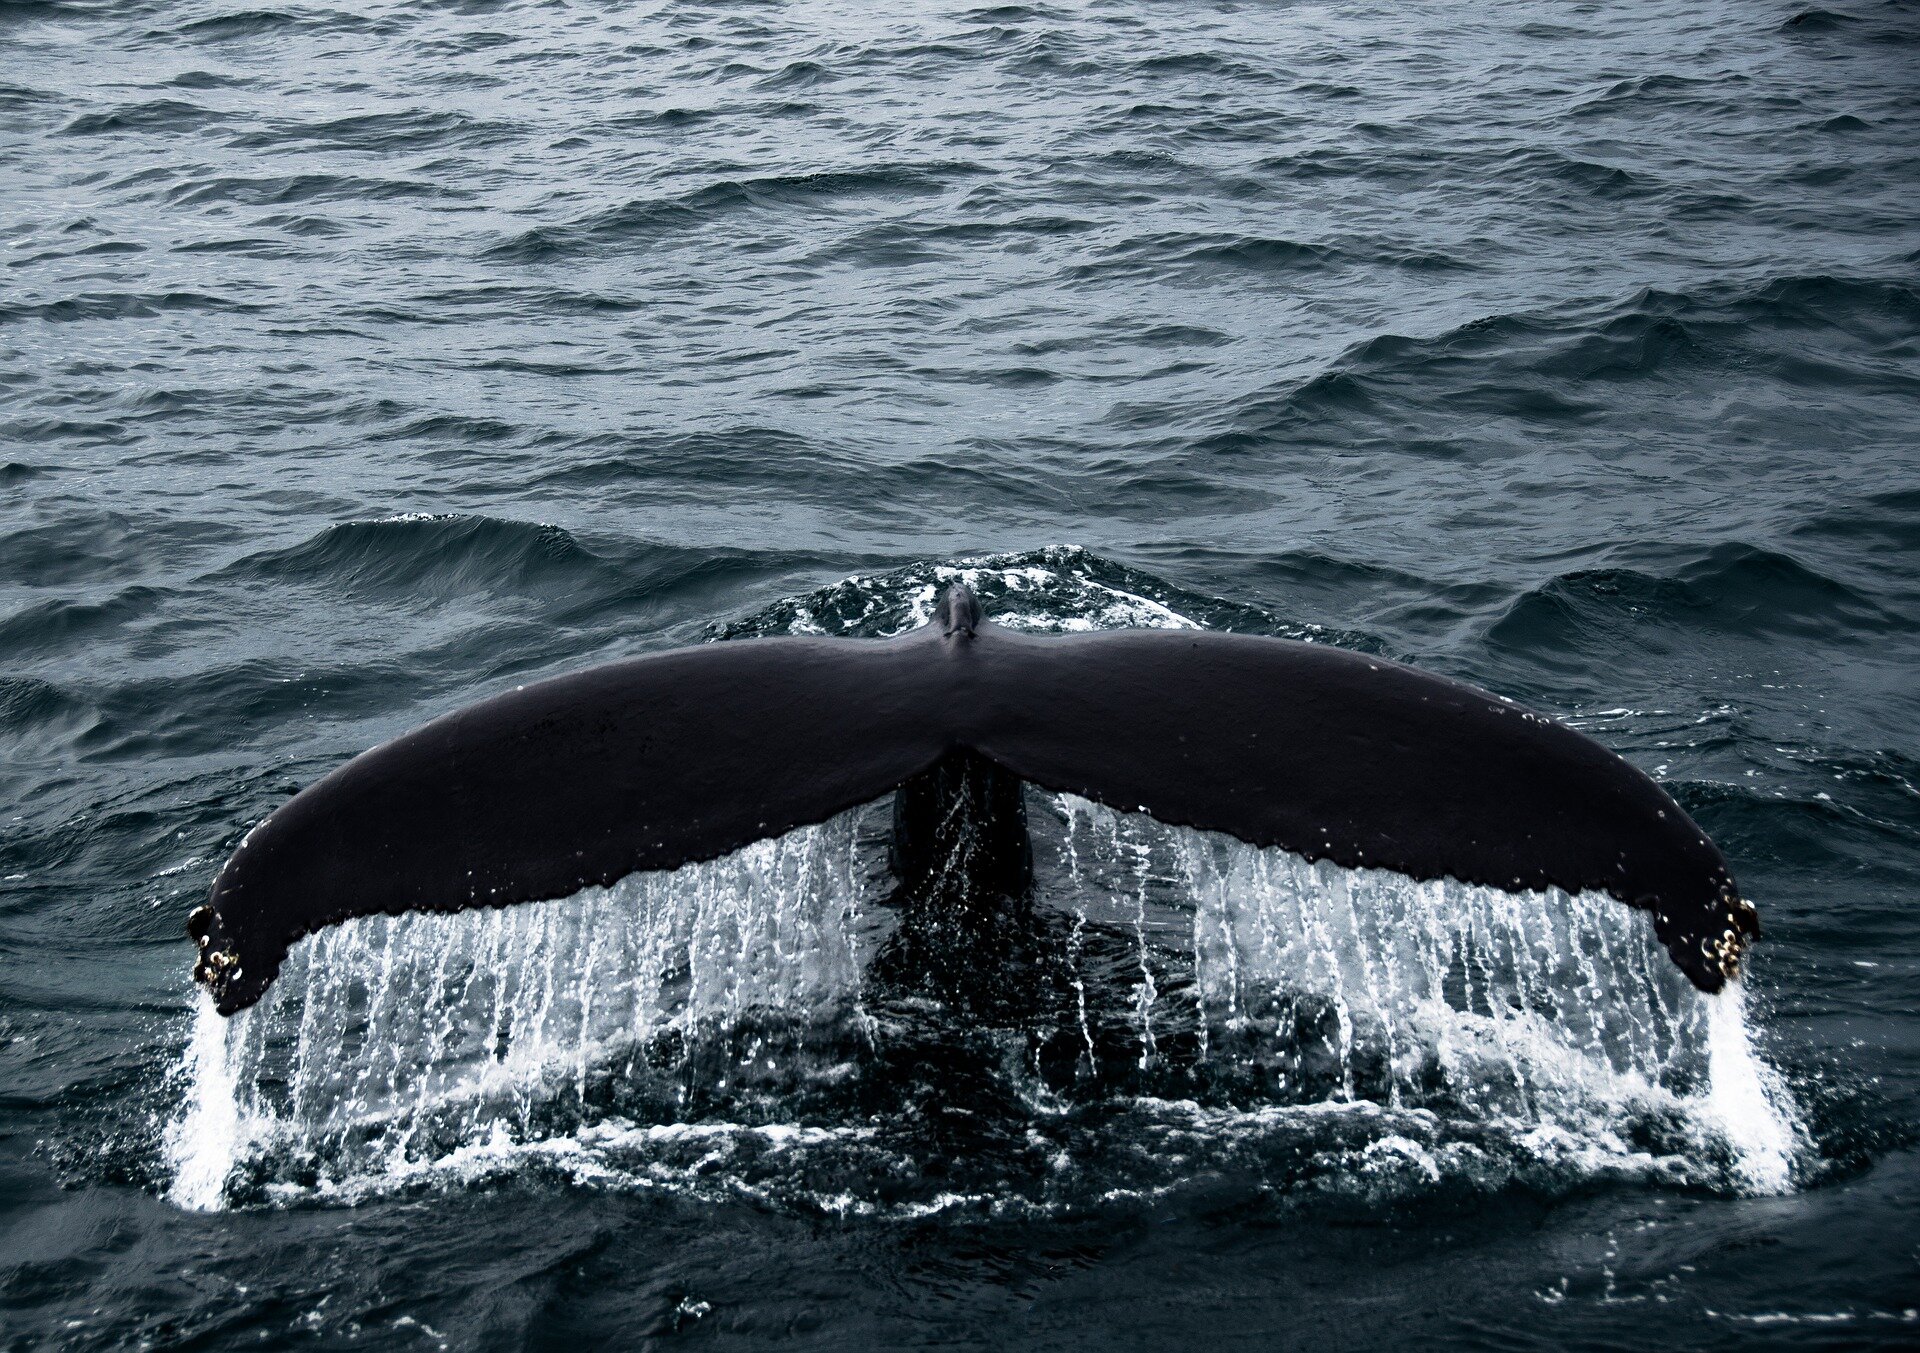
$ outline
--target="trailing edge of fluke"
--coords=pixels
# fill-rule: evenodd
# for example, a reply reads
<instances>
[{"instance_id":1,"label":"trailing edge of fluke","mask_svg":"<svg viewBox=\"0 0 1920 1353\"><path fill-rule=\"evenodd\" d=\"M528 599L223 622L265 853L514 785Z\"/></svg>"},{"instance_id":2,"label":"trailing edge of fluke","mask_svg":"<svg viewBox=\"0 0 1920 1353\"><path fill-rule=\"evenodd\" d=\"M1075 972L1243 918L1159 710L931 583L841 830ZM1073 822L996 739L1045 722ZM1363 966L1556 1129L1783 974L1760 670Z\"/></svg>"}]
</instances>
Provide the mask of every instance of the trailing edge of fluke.
<instances>
[{"instance_id":1,"label":"trailing edge of fluke","mask_svg":"<svg viewBox=\"0 0 1920 1353\"><path fill-rule=\"evenodd\" d=\"M200 950L195 972L226 1015L257 1002L297 939L360 914L461 910L562 897L643 870L669 870L824 820L897 789L895 867L909 807L968 779L939 771L961 765L1319 860L1511 890L1601 891L1651 914L1656 933L1693 985L1711 993L1734 975L1759 923L1711 841L1651 778L1582 734L1467 685L1353 651L1258 636L1141 629L1047 637L988 624L970 591L953 585L930 623L895 639L769 638L704 645L621 661L516 689L440 718L354 759L292 798L246 836L187 925ZM987 831L978 859L1025 843L1023 817L1014 833Z\"/></svg>"}]
</instances>

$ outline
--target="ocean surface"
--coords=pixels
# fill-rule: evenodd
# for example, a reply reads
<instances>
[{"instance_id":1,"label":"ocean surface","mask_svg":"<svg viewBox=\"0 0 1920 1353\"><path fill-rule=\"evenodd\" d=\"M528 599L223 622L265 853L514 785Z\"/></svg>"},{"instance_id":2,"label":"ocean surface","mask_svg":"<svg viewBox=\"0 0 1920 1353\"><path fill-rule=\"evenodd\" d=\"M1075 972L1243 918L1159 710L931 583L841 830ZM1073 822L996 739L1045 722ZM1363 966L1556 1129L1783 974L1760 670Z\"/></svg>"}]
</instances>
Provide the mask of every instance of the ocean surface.
<instances>
[{"instance_id":1,"label":"ocean surface","mask_svg":"<svg viewBox=\"0 0 1920 1353\"><path fill-rule=\"evenodd\" d=\"M1033 4L0 1L0 1349L777 1347L1678 1349L1920 1346L1920 9L1909 3ZM197 1004L182 921L251 824L351 754L488 693L611 658L756 634L894 634L955 577L1026 629L1200 625L1353 646L1476 683L1573 724L1652 773L1723 847L1765 927L1742 985L1712 1000L1686 987L1617 904L1345 872L1035 792L1036 867L1076 997L1043 1028L989 1024L873 989L884 804L693 869L502 913L356 922L303 944L267 1003L230 1024Z\"/></svg>"}]
</instances>

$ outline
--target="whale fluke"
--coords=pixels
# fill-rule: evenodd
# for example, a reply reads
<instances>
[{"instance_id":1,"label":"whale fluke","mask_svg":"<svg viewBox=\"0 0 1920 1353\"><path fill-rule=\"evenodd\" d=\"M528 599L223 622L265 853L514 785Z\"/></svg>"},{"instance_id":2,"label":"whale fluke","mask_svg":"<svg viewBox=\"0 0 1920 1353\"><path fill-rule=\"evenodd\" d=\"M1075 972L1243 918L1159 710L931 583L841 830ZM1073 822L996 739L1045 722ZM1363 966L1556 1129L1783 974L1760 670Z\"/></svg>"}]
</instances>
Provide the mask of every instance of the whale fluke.
<instances>
[{"instance_id":1,"label":"whale fluke","mask_svg":"<svg viewBox=\"0 0 1920 1353\"><path fill-rule=\"evenodd\" d=\"M1267 637L1154 629L1037 637L992 625L965 587L950 587L929 624L895 639L768 638L713 644L631 659L522 687L440 718L354 759L292 798L248 834L188 923L201 951L195 972L227 1015L257 1002L298 938L358 915L457 910L557 898L634 873L701 862L896 792L895 861L904 891L933 899L1019 892L1028 876L1018 786L1005 777L1319 860L1506 889L1598 890L1652 914L1655 932L1693 984L1711 993L1733 975L1759 924L1716 847L1652 779L1581 733L1467 685L1365 654ZM979 886L960 894L921 886L927 816L957 809L999 816L980 825Z\"/></svg>"}]
</instances>

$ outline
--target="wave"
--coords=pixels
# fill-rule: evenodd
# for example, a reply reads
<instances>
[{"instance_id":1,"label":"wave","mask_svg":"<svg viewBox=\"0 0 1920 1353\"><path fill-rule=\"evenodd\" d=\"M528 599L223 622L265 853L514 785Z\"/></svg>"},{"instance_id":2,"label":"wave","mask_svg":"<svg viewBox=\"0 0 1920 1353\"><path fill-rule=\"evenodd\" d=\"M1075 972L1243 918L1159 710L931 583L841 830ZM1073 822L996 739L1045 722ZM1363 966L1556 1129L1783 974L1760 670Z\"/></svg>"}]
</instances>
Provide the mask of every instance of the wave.
<instances>
[{"instance_id":1,"label":"wave","mask_svg":"<svg viewBox=\"0 0 1920 1353\"><path fill-rule=\"evenodd\" d=\"M149 615L162 604L168 594L150 587L132 587L100 601L83 601L55 598L33 604L0 620L0 652L23 657L68 651L78 645L90 644L110 632Z\"/></svg>"},{"instance_id":2,"label":"wave","mask_svg":"<svg viewBox=\"0 0 1920 1353\"><path fill-rule=\"evenodd\" d=\"M812 592L780 600L750 616L708 626L708 638L725 639L792 633L888 637L929 622L940 590L956 580L971 588L997 624L1037 632L1078 632L1119 627L1204 628L1274 635L1378 651L1378 641L1362 634L1289 621L1270 611L1189 591L1076 546L1063 545L911 565L873 574L857 574Z\"/></svg>"},{"instance_id":3,"label":"wave","mask_svg":"<svg viewBox=\"0 0 1920 1353\"><path fill-rule=\"evenodd\" d=\"M513 125L460 112L424 108L306 120L278 119L229 140L230 146L247 149L311 148L396 154L463 145L490 145L519 135Z\"/></svg>"},{"instance_id":4,"label":"wave","mask_svg":"<svg viewBox=\"0 0 1920 1353\"><path fill-rule=\"evenodd\" d=\"M224 120L223 114L190 102L174 99L161 99L122 105L106 111L83 114L72 119L62 130L68 135L90 135L135 131L171 133L190 130Z\"/></svg>"},{"instance_id":5,"label":"wave","mask_svg":"<svg viewBox=\"0 0 1920 1353\"><path fill-rule=\"evenodd\" d=\"M151 758L202 755L232 748L252 738L256 732L320 710L337 719L387 710L418 689L418 679L401 663L342 662L329 665L272 658L252 658L203 667L184 676L146 677L123 681L91 691L92 720L72 738L71 752L87 760L134 762Z\"/></svg>"},{"instance_id":6,"label":"wave","mask_svg":"<svg viewBox=\"0 0 1920 1353\"><path fill-rule=\"evenodd\" d=\"M1738 108L1752 77L1736 74L1693 77L1663 73L1617 80L1601 93L1588 98L1573 107L1567 115L1578 120L1617 115L1635 118L1680 115L1706 117Z\"/></svg>"},{"instance_id":7,"label":"wave","mask_svg":"<svg viewBox=\"0 0 1920 1353\"><path fill-rule=\"evenodd\" d=\"M168 83L174 87L196 89L244 88L249 82L246 78L235 74L200 70L189 70L173 77Z\"/></svg>"},{"instance_id":8,"label":"wave","mask_svg":"<svg viewBox=\"0 0 1920 1353\"><path fill-rule=\"evenodd\" d=\"M41 443L80 443L90 446L128 446L137 440L137 435L123 423L109 420L62 418L16 418L0 421L0 434L16 439L22 444ZM0 557L4 557L9 548L8 542L0 538Z\"/></svg>"},{"instance_id":9,"label":"wave","mask_svg":"<svg viewBox=\"0 0 1920 1353\"><path fill-rule=\"evenodd\" d=\"M55 95L27 86L0 81L0 109L12 113L23 113L36 111L57 100Z\"/></svg>"},{"instance_id":10,"label":"wave","mask_svg":"<svg viewBox=\"0 0 1920 1353\"><path fill-rule=\"evenodd\" d=\"M819 62L809 59L800 59L785 63L776 69L758 74L757 87L770 90L791 89L807 89L829 86L844 78L842 74Z\"/></svg>"},{"instance_id":11,"label":"wave","mask_svg":"<svg viewBox=\"0 0 1920 1353\"><path fill-rule=\"evenodd\" d=\"M156 38L175 37L198 43L224 43L309 31L376 33L387 34L401 32L405 25L400 20L377 18L357 13L350 9L327 9L301 7L286 9L247 9L188 20L169 29L152 31L148 36Z\"/></svg>"},{"instance_id":12,"label":"wave","mask_svg":"<svg viewBox=\"0 0 1920 1353\"><path fill-rule=\"evenodd\" d=\"M28 320L59 323L153 317L169 313L250 314L263 312L267 307L207 293L182 290L163 292L103 292L85 293L53 301L0 303L0 325Z\"/></svg>"},{"instance_id":13,"label":"wave","mask_svg":"<svg viewBox=\"0 0 1920 1353\"><path fill-rule=\"evenodd\" d=\"M1818 572L1787 553L1727 541L1696 552L1615 546L1610 555L1665 554L1673 561L1659 573L1628 567L1588 568L1560 574L1520 595L1488 629L1487 638L1495 646L1532 653L1590 656L1609 651L1630 634L1637 643L1648 644L1663 627L1675 634L1721 633L1755 638L1780 637L1815 640L1841 647L1874 644L1878 635L1914 627L1913 623L1852 587Z\"/></svg>"},{"instance_id":14,"label":"wave","mask_svg":"<svg viewBox=\"0 0 1920 1353\"><path fill-rule=\"evenodd\" d=\"M462 598L516 598L525 601L546 631L583 627L589 635L611 629L620 634L701 611L749 578L804 566L809 560L802 554L676 547L644 541L606 540L589 547L567 531L554 525L480 516L407 516L334 525L293 546L246 555L200 580L213 585L300 584L345 597L391 600L409 609ZM510 664L510 670L553 659L551 637ZM487 649L462 643L461 650L474 658Z\"/></svg>"},{"instance_id":15,"label":"wave","mask_svg":"<svg viewBox=\"0 0 1920 1353\"><path fill-rule=\"evenodd\" d=\"M1872 550L1920 552L1920 488L1887 490L1863 495L1824 507L1809 519L1793 527L1792 536L1818 542L1842 542L1860 545Z\"/></svg>"},{"instance_id":16,"label":"wave","mask_svg":"<svg viewBox=\"0 0 1920 1353\"><path fill-rule=\"evenodd\" d=\"M421 440L449 442L464 446L512 442L526 439L530 429L502 419L443 413L431 413L412 417L396 426L383 429L375 436L378 441ZM370 308L360 313L362 318L394 318L395 311ZM381 401L379 412L398 411L400 407L389 401Z\"/></svg>"},{"instance_id":17,"label":"wave","mask_svg":"<svg viewBox=\"0 0 1920 1353\"><path fill-rule=\"evenodd\" d=\"M57 17L92 17L107 7L94 4L79 3L74 0L7 0L6 4L0 6L0 23L11 21L25 23L33 20Z\"/></svg>"},{"instance_id":18,"label":"wave","mask_svg":"<svg viewBox=\"0 0 1920 1353\"><path fill-rule=\"evenodd\" d=\"M1553 149L1528 148L1509 151L1498 157L1492 166L1494 173L1533 182L1568 186L1604 200L1621 200L1645 196L1657 190L1657 185L1643 172L1637 173L1618 166L1588 160Z\"/></svg>"},{"instance_id":19,"label":"wave","mask_svg":"<svg viewBox=\"0 0 1920 1353\"><path fill-rule=\"evenodd\" d=\"M291 12L278 10L245 10L237 12L192 20L180 25L175 31L186 36L211 39L228 39L254 36L300 26L301 18Z\"/></svg>"},{"instance_id":20,"label":"wave","mask_svg":"<svg viewBox=\"0 0 1920 1353\"><path fill-rule=\"evenodd\" d=\"M177 207L200 206L230 202L250 206L275 206L299 203L335 201L353 203L431 198L458 199L471 195L467 189L447 181L434 182L421 179L372 178L348 174L318 173L296 173L276 175L222 175L210 178L192 178L174 185L160 194L169 205Z\"/></svg>"},{"instance_id":21,"label":"wave","mask_svg":"<svg viewBox=\"0 0 1920 1353\"><path fill-rule=\"evenodd\" d=\"M1860 22L1857 16L1841 12L1818 9L1809 9L1795 14L1782 22L1781 30L1785 32L1812 34L1838 32Z\"/></svg>"},{"instance_id":22,"label":"wave","mask_svg":"<svg viewBox=\"0 0 1920 1353\"><path fill-rule=\"evenodd\" d=\"M1212 275L1225 268L1263 274L1284 274L1302 270L1315 271L1348 261L1342 251L1333 245L1257 236L1174 233L1134 238L1102 249L1100 258L1071 265L1065 275L1077 281L1103 280L1159 274L1176 269L1193 270Z\"/></svg>"},{"instance_id":23,"label":"wave","mask_svg":"<svg viewBox=\"0 0 1920 1353\"><path fill-rule=\"evenodd\" d=\"M17 736L37 727L74 722L87 714L86 704L51 682L37 678L0 675L0 733Z\"/></svg>"},{"instance_id":24,"label":"wave","mask_svg":"<svg viewBox=\"0 0 1920 1353\"><path fill-rule=\"evenodd\" d=\"M540 470L531 481L539 490L579 493L628 485L645 490L650 499L710 503L715 493L726 492L737 505L759 494L785 505L816 504L837 512L867 510L858 506L862 494L874 494L886 501L929 500L945 495L952 501L1004 501L1037 493L1033 481L1045 478L1021 465L939 451L905 457L878 457L865 448L830 442L766 424L745 423L713 430L654 437L604 435L567 439L552 468ZM998 373L1012 384L1021 381L1016 369ZM801 476L791 472L795 463L807 467ZM789 387L803 393L812 386Z\"/></svg>"},{"instance_id":25,"label":"wave","mask_svg":"<svg viewBox=\"0 0 1920 1353\"><path fill-rule=\"evenodd\" d=\"M1773 279L1732 302L1730 320L1777 324L1795 331L1839 333L1875 350L1895 350L1911 341L1915 328L1920 326L1920 287L1908 280L1817 274Z\"/></svg>"},{"instance_id":26,"label":"wave","mask_svg":"<svg viewBox=\"0 0 1920 1353\"><path fill-rule=\"evenodd\" d=\"M1723 851L1752 871L1785 870L1796 872L1871 869L1891 851L1910 849L1912 829L1898 814L1885 814L1884 795L1858 794L1867 803L1839 802L1825 792L1760 791L1732 783L1694 781L1667 785L1685 810L1703 824ZM1863 908L1834 925L1843 933L1864 924L1870 908ZM1796 942L1805 943L1804 932L1821 927L1820 920L1795 917ZM1829 781L1859 773L1850 763L1883 761L1875 757L1847 759L1848 770L1829 771Z\"/></svg>"},{"instance_id":27,"label":"wave","mask_svg":"<svg viewBox=\"0 0 1920 1353\"><path fill-rule=\"evenodd\" d=\"M895 219L854 230L819 247L805 258L806 265L902 266L963 256L964 251L991 242L1007 243L1087 233L1098 228L1093 221L1074 215L1035 212L983 220Z\"/></svg>"},{"instance_id":28,"label":"wave","mask_svg":"<svg viewBox=\"0 0 1920 1353\"><path fill-rule=\"evenodd\" d=\"M1202 51L1158 55L1141 59L1134 68L1151 77L1205 75L1262 84L1271 83L1275 77L1272 71L1261 66L1223 56L1216 52Z\"/></svg>"},{"instance_id":29,"label":"wave","mask_svg":"<svg viewBox=\"0 0 1920 1353\"><path fill-rule=\"evenodd\" d=\"M162 522L130 518L119 513L92 512L0 535L0 576L13 585L32 587L68 586L134 576L150 570L156 553L175 552L182 555L211 547L232 537L232 528L223 522L176 519Z\"/></svg>"},{"instance_id":30,"label":"wave","mask_svg":"<svg viewBox=\"0 0 1920 1353\"><path fill-rule=\"evenodd\" d=\"M750 209L833 203L863 199L916 197L944 192L957 182L985 172L978 166L961 161L771 175L722 181L679 195L633 201L561 224L536 226L490 248L486 256L507 261L536 262L650 241L668 233L695 228Z\"/></svg>"},{"instance_id":31,"label":"wave","mask_svg":"<svg viewBox=\"0 0 1920 1353\"><path fill-rule=\"evenodd\" d=\"M443 598L472 592L564 594L584 584L603 584L609 563L581 546L569 533L556 526L484 517L414 515L334 525L298 545L250 555L221 569L212 580L320 583L347 592L396 593Z\"/></svg>"},{"instance_id":32,"label":"wave","mask_svg":"<svg viewBox=\"0 0 1920 1353\"><path fill-rule=\"evenodd\" d=\"M1221 419L1225 426L1194 439L1198 450L1239 451L1279 444L1335 445L1393 454L1458 456L1464 447L1460 440L1402 432L1414 411L1450 420L1477 413L1531 424L1574 425L1609 416L1619 403L1609 386L1638 385L1682 392L1709 378L1766 379L1774 383L1766 394L1800 389L1827 399L1843 392L1906 399L1910 384L1894 358L1920 322L1920 290L1900 280L1816 274L1681 293L1648 288L1621 302L1485 316L1429 336L1382 333L1350 345L1326 367L1242 401ZM1810 356L1809 334L1821 334L1820 358Z\"/></svg>"}]
</instances>

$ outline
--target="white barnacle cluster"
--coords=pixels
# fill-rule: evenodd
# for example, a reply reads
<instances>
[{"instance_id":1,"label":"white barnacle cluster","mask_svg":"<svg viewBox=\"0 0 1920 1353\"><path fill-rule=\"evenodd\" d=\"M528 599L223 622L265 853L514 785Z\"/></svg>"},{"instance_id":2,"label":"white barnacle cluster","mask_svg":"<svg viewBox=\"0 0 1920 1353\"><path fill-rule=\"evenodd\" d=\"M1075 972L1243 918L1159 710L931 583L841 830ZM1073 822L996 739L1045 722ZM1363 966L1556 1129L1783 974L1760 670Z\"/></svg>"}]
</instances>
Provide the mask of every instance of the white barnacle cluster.
<instances>
[{"instance_id":1,"label":"white barnacle cluster","mask_svg":"<svg viewBox=\"0 0 1920 1353\"><path fill-rule=\"evenodd\" d=\"M193 979L219 996L228 983L243 975L238 955L229 949L211 949L211 933L212 909L203 904L194 910L188 918L187 929L194 939L199 953L193 972Z\"/></svg>"}]
</instances>

